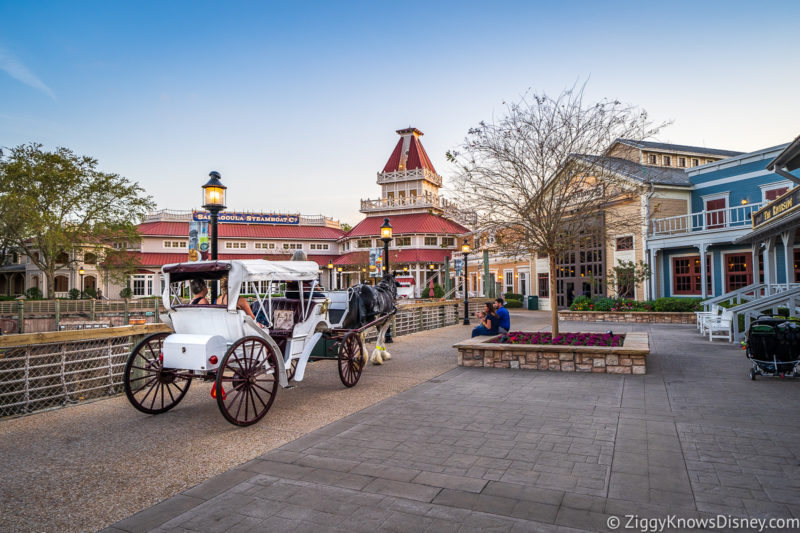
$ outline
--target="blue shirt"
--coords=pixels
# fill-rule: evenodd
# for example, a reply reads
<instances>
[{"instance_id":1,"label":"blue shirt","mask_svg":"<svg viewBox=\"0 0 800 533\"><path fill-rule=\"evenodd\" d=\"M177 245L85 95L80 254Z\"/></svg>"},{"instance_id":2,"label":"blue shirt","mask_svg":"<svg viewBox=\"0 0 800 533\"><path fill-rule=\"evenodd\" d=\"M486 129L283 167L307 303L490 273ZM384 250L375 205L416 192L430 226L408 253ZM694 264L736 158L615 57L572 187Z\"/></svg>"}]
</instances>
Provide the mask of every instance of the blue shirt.
<instances>
[{"instance_id":1,"label":"blue shirt","mask_svg":"<svg viewBox=\"0 0 800 533\"><path fill-rule=\"evenodd\" d=\"M495 311L499 318L499 327L505 329L506 331L510 331L510 317L509 313L505 307L500 307Z\"/></svg>"}]
</instances>

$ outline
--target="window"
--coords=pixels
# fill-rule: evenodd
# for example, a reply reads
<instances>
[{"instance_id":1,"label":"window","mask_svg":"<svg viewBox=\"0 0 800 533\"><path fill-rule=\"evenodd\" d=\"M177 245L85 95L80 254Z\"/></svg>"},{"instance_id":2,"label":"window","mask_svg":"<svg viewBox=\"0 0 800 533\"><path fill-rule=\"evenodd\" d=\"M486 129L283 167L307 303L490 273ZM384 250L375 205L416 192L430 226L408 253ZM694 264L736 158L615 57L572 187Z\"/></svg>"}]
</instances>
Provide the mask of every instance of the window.
<instances>
[{"instance_id":1,"label":"window","mask_svg":"<svg viewBox=\"0 0 800 533\"><path fill-rule=\"evenodd\" d=\"M706 214L706 229L713 229L725 227L725 210L727 202L726 198L714 199L706 200L705 204Z\"/></svg>"},{"instance_id":2,"label":"window","mask_svg":"<svg viewBox=\"0 0 800 533\"><path fill-rule=\"evenodd\" d=\"M649 164L654 165L658 164L657 163L657 156L654 154L650 154L649 157Z\"/></svg>"},{"instance_id":3,"label":"window","mask_svg":"<svg viewBox=\"0 0 800 533\"><path fill-rule=\"evenodd\" d=\"M618 237L616 240L616 251L621 251L632 250L634 249L633 236L627 236L623 237Z\"/></svg>"},{"instance_id":4,"label":"window","mask_svg":"<svg viewBox=\"0 0 800 533\"><path fill-rule=\"evenodd\" d=\"M748 253L743 253L739 254L728 254L724 255L725 265L726 292L733 291L753 283L752 259L752 255Z\"/></svg>"},{"instance_id":5,"label":"window","mask_svg":"<svg viewBox=\"0 0 800 533\"><path fill-rule=\"evenodd\" d=\"M523 295L523 296L527 295L527 273L521 272L519 274L519 293Z\"/></svg>"},{"instance_id":6,"label":"window","mask_svg":"<svg viewBox=\"0 0 800 533\"><path fill-rule=\"evenodd\" d=\"M784 194L788 191L788 187L781 187L777 188L768 190L764 190L764 200L770 202L776 199Z\"/></svg>"},{"instance_id":7,"label":"window","mask_svg":"<svg viewBox=\"0 0 800 533\"><path fill-rule=\"evenodd\" d=\"M549 273L538 273L538 289L539 297L544 298L549 298Z\"/></svg>"},{"instance_id":8,"label":"window","mask_svg":"<svg viewBox=\"0 0 800 533\"><path fill-rule=\"evenodd\" d=\"M311 250L327 250L329 249L329 245L327 244L313 243L309 246Z\"/></svg>"},{"instance_id":9,"label":"window","mask_svg":"<svg viewBox=\"0 0 800 533\"><path fill-rule=\"evenodd\" d=\"M270 243L264 242L256 242L254 245L255 249L273 250L276 248L276 244L271 242Z\"/></svg>"},{"instance_id":10,"label":"window","mask_svg":"<svg viewBox=\"0 0 800 533\"><path fill-rule=\"evenodd\" d=\"M514 270L504 270L503 275L504 293L513 293L514 289Z\"/></svg>"},{"instance_id":11,"label":"window","mask_svg":"<svg viewBox=\"0 0 800 533\"><path fill-rule=\"evenodd\" d=\"M164 241L163 243L163 247L166 248L185 248L188 246L187 245L186 241Z\"/></svg>"},{"instance_id":12,"label":"window","mask_svg":"<svg viewBox=\"0 0 800 533\"><path fill-rule=\"evenodd\" d=\"M686 167L686 158L684 157L679 157L678 160L678 166L681 167Z\"/></svg>"},{"instance_id":13,"label":"window","mask_svg":"<svg viewBox=\"0 0 800 533\"><path fill-rule=\"evenodd\" d=\"M450 247L454 246L456 240L452 237L442 237L441 242L441 246L444 247Z\"/></svg>"},{"instance_id":14,"label":"window","mask_svg":"<svg viewBox=\"0 0 800 533\"><path fill-rule=\"evenodd\" d=\"M698 295L702 294L700 282L701 276L701 263L699 255L691 257L679 257L673 258L673 284L674 294L679 295ZM706 289L707 295L712 295L711 276L711 256L707 255L707 285Z\"/></svg>"},{"instance_id":15,"label":"window","mask_svg":"<svg viewBox=\"0 0 800 533\"><path fill-rule=\"evenodd\" d=\"M699 166L700 162L698 158L692 158L692 166Z\"/></svg>"},{"instance_id":16,"label":"window","mask_svg":"<svg viewBox=\"0 0 800 533\"><path fill-rule=\"evenodd\" d=\"M226 242L225 244L225 248L228 249L244 249L248 246L246 242Z\"/></svg>"},{"instance_id":17,"label":"window","mask_svg":"<svg viewBox=\"0 0 800 533\"><path fill-rule=\"evenodd\" d=\"M662 156L663 166L671 166L671 158L672 157L664 155L666 156Z\"/></svg>"},{"instance_id":18,"label":"window","mask_svg":"<svg viewBox=\"0 0 800 533\"><path fill-rule=\"evenodd\" d=\"M96 265L97 261L97 257L95 254L91 253L86 253L83 260L84 264Z\"/></svg>"},{"instance_id":19,"label":"window","mask_svg":"<svg viewBox=\"0 0 800 533\"><path fill-rule=\"evenodd\" d=\"M132 276L132 290L134 296L150 296L153 292L153 274L138 274Z\"/></svg>"},{"instance_id":20,"label":"window","mask_svg":"<svg viewBox=\"0 0 800 533\"><path fill-rule=\"evenodd\" d=\"M302 249L302 245L298 243L283 243L283 249L286 250L300 250Z\"/></svg>"},{"instance_id":21,"label":"window","mask_svg":"<svg viewBox=\"0 0 800 533\"><path fill-rule=\"evenodd\" d=\"M360 248L370 248L372 243L371 239L359 239L357 242L357 247Z\"/></svg>"},{"instance_id":22,"label":"window","mask_svg":"<svg viewBox=\"0 0 800 533\"><path fill-rule=\"evenodd\" d=\"M395 246L410 246L411 244L411 238L409 237L398 237L396 238L395 239Z\"/></svg>"},{"instance_id":23,"label":"window","mask_svg":"<svg viewBox=\"0 0 800 533\"><path fill-rule=\"evenodd\" d=\"M409 196L412 197L413 197L417 196L417 192L416 189L411 189L409 192Z\"/></svg>"},{"instance_id":24,"label":"window","mask_svg":"<svg viewBox=\"0 0 800 533\"><path fill-rule=\"evenodd\" d=\"M635 287L633 282L635 274L635 269L631 267L632 268L618 268L617 275L617 283L616 292L618 298L629 299L633 299L635 296Z\"/></svg>"},{"instance_id":25,"label":"window","mask_svg":"<svg viewBox=\"0 0 800 533\"><path fill-rule=\"evenodd\" d=\"M424 237L424 245L427 246L436 246L437 244L437 237L426 237L428 236Z\"/></svg>"}]
</instances>

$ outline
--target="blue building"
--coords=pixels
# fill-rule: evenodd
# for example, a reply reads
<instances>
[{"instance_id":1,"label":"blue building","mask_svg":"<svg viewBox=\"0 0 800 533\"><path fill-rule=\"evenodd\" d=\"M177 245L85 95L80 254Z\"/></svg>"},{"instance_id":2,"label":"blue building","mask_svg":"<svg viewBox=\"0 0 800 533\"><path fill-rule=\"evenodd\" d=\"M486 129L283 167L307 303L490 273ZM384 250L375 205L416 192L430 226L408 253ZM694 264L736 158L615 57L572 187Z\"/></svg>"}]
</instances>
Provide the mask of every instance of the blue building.
<instances>
[{"instance_id":1,"label":"blue building","mask_svg":"<svg viewBox=\"0 0 800 533\"><path fill-rule=\"evenodd\" d=\"M772 163L790 144L786 144L720 160L685 170L690 184L682 194L686 203L685 214L651 219L646 246L652 273L649 293L655 296L713 297L739 290L754 284L766 283L768 294L770 285L781 284L786 288L800 280L800 238L796 239L794 229L763 240L747 237L753 233L753 215L768 204L789 194L796 185L790 178L800 174L796 169L793 175L777 169L780 174L770 169Z\"/></svg>"}]
</instances>

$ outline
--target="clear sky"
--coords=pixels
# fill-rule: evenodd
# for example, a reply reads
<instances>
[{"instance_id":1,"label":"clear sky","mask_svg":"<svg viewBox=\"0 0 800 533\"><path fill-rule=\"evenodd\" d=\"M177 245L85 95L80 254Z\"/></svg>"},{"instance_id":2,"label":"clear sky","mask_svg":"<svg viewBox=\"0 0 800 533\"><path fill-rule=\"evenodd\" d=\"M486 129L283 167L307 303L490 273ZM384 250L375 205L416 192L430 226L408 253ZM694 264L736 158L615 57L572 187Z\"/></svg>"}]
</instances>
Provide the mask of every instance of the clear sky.
<instances>
[{"instance_id":1,"label":"clear sky","mask_svg":"<svg viewBox=\"0 0 800 533\"><path fill-rule=\"evenodd\" d=\"M40 1L0 0L0 147L40 141L48 150L60 145L99 159L101 168L140 182L162 208L187 209L200 206L201 187L211 170L221 171L231 209L323 214L351 223L360 221L359 199L380 196L375 180L398 139L394 130L413 125L426 133L422 141L445 183L454 170L445 161L444 152L459 143L470 126L503 113L503 102L518 99L528 88L553 93L588 77L591 98L610 97L641 106L656 120L675 120L657 140L735 150L750 151L787 142L800 134L800 70L797 62L799 1L596 2L467 2L360 2Z\"/></svg>"}]
</instances>

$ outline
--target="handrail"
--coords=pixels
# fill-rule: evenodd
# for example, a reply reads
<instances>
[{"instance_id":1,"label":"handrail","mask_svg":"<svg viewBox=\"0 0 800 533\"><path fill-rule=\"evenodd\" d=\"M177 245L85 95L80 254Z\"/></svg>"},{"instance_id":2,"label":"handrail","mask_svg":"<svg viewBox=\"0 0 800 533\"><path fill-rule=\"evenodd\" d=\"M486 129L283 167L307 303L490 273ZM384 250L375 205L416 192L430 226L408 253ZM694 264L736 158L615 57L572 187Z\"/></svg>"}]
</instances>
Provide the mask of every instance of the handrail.
<instances>
[{"instance_id":1,"label":"handrail","mask_svg":"<svg viewBox=\"0 0 800 533\"><path fill-rule=\"evenodd\" d=\"M714 297L705 300L700 303L703 307L704 311L709 312L711 304L718 304L727 300L730 303L734 303L734 298L736 298L736 303L741 303L743 296L749 293L759 291L768 285L761 283L754 283L733 291ZM753 296L757 298L757 293Z\"/></svg>"},{"instance_id":2,"label":"handrail","mask_svg":"<svg viewBox=\"0 0 800 533\"><path fill-rule=\"evenodd\" d=\"M789 307L790 315L797 312L797 305L800 300L800 286L793 283L794 287L778 292L774 294L742 303L729 309L733 315L732 320L733 334L734 340L740 340L744 335L743 331L739 331L738 315L744 315L744 331L748 331L752 317L758 318L764 309L771 309L775 315L779 307Z\"/></svg>"},{"instance_id":3,"label":"handrail","mask_svg":"<svg viewBox=\"0 0 800 533\"><path fill-rule=\"evenodd\" d=\"M763 206L761 202L736 206L715 210L708 210L680 215L655 219L651 219L649 232L651 236L683 234L698 231L708 231L735 228L749 228L752 223L752 215Z\"/></svg>"}]
</instances>

